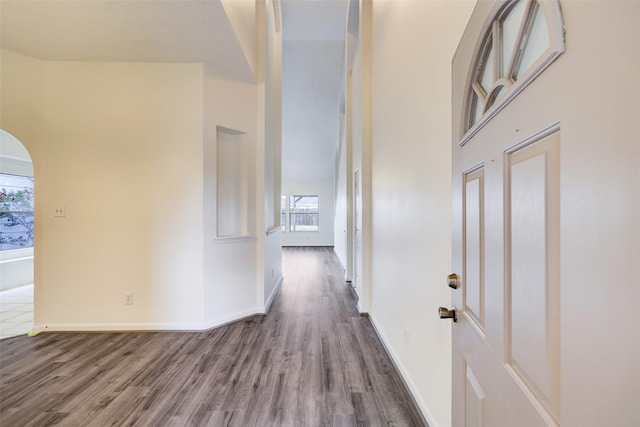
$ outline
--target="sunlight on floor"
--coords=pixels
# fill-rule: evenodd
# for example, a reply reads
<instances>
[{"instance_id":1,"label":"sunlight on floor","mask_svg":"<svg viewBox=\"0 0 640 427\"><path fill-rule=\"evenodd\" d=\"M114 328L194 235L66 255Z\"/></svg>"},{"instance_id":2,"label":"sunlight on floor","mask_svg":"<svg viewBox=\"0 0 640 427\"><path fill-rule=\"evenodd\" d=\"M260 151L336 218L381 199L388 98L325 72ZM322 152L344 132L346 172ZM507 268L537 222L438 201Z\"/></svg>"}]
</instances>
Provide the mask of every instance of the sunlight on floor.
<instances>
[{"instance_id":1,"label":"sunlight on floor","mask_svg":"<svg viewBox=\"0 0 640 427\"><path fill-rule=\"evenodd\" d=\"M0 292L0 339L26 334L33 328L34 316L34 308L33 285L29 285Z\"/></svg>"}]
</instances>

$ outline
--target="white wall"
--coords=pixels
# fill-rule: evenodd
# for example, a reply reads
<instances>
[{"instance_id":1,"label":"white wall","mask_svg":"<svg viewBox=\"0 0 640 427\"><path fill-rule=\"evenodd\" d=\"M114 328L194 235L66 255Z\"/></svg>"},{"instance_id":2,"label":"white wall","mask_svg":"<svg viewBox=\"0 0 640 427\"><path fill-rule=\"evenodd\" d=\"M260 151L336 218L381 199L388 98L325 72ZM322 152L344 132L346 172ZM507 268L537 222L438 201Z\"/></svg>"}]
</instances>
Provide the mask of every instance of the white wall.
<instances>
[{"instance_id":1,"label":"white wall","mask_svg":"<svg viewBox=\"0 0 640 427\"><path fill-rule=\"evenodd\" d=\"M283 44L282 125L282 181L315 181L320 182L334 180L335 160L340 135L339 122L339 114L342 82L340 72L343 68L344 56L344 43L340 41L312 40L285 40Z\"/></svg>"},{"instance_id":2,"label":"white wall","mask_svg":"<svg viewBox=\"0 0 640 427\"><path fill-rule=\"evenodd\" d=\"M247 214L249 219L247 232L248 239L216 239L216 222L217 218L216 197L216 130L218 126L245 132L244 138L248 145L248 165L254 165L256 161L257 139L256 117L257 113L257 89L255 85L217 80L206 66L205 68L204 93L204 144L203 148L204 180L203 206L204 258L204 305L205 327L211 327L255 313L257 309L255 295L257 267L257 246L258 232L255 219L259 209L256 199L256 172L254 167L250 167Z\"/></svg>"},{"instance_id":3,"label":"white wall","mask_svg":"<svg viewBox=\"0 0 640 427\"><path fill-rule=\"evenodd\" d=\"M363 293L370 291L369 315L431 426L445 426L451 423L450 386L450 324L437 319L437 307L450 302L450 293L445 282L451 262L451 157L450 153L451 91L451 60L474 5L474 1L448 2L398 2L375 0L369 41L366 3L362 3L360 42L355 56L348 90L353 108L351 123L353 158L347 174L359 168L363 173L363 192L371 191L370 207L364 197L363 215L364 239L371 238L371 259L364 276ZM366 104L368 95L372 97L369 128ZM371 169L371 184L365 180L369 161ZM369 42L372 52L370 60L366 51ZM370 232L365 228L370 214ZM367 86L371 71L371 89Z\"/></svg>"},{"instance_id":4,"label":"white wall","mask_svg":"<svg viewBox=\"0 0 640 427\"><path fill-rule=\"evenodd\" d=\"M316 232L284 232L282 235L282 246L334 246L334 226L335 204L335 186L333 181L320 182L316 181L306 182L290 182L284 181L282 187L282 195L317 195L319 198L319 230Z\"/></svg>"},{"instance_id":5,"label":"white wall","mask_svg":"<svg viewBox=\"0 0 640 427\"><path fill-rule=\"evenodd\" d=\"M256 0L220 0L223 7L240 45L247 61L254 75L258 75L258 51L256 17Z\"/></svg>"},{"instance_id":6,"label":"white wall","mask_svg":"<svg viewBox=\"0 0 640 427\"><path fill-rule=\"evenodd\" d=\"M283 279L282 272L282 232L278 229L266 236L264 247L264 261L263 276L264 284L262 292L259 296L259 301L258 312L263 313L267 313L278 291Z\"/></svg>"},{"instance_id":7,"label":"white wall","mask_svg":"<svg viewBox=\"0 0 640 427\"><path fill-rule=\"evenodd\" d=\"M341 142L336 162L335 210L334 225L334 250L343 267L345 273L344 280L351 280L351 247L350 249L352 231L350 218L351 212L351 200L352 194L350 190L350 164L351 156L349 156L351 149L347 140L347 131L346 120L342 120Z\"/></svg>"},{"instance_id":8,"label":"white wall","mask_svg":"<svg viewBox=\"0 0 640 427\"><path fill-rule=\"evenodd\" d=\"M252 143L251 164L256 164L258 86L217 80L200 64L128 63L42 61L2 49L0 127L19 138L32 154L36 178L35 306L36 330L166 329L203 329L261 311L256 296L266 265L257 272L257 217L264 214L264 202L255 190L262 177L252 168L248 232L254 239L230 243L215 243L215 156L209 156L215 145L215 126L243 129ZM65 218L52 217L55 207L66 206ZM134 305L124 305L125 292L134 294ZM269 273L278 262L277 255L269 254Z\"/></svg>"},{"instance_id":9,"label":"white wall","mask_svg":"<svg viewBox=\"0 0 640 427\"><path fill-rule=\"evenodd\" d=\"M265 80L262 85L264 111L261 111L258 120L264 126L264 187L265 209L265 228L269 230L280 225L279 212L281 181L281 170L282 114L282 33L277 28L272 2L268 2L265 12L267 23L266 27L265 54Z\"/></svg>"},{"instance_id":10,"label":"white wall","mask_svg":"<svg viewBox=\"0 0 640 427\"><path fill-rule=\"evenodd\" d=\"M44 307L36 315L36 328L69 329L77 327L93 329L126 328L199 328L202 322L203 308L200 298L202 294L202 65L51 62L44 63L43 99L46 141L40 148L46 161L40 169L41 185L37 207L43 214L44 256L39 261L43 263L44 281L35 289L44 295ZM54 218L51 213L58 204L66 207L66 218ZM134 294L134 305L124 306L124 294Z\"/></svg>"},{"instance_id":11,"label":"white wall","mask_svg":"<svg viewBox=\"0 0 640 427\"><path fill-rule=\"evenodd\" d=\"M360 30L358 42L354 48L351 69L347 76L346 95L347 131L347 141L351 146L351 163L347 170L346 183L350 182L348 191L351 191L352 221L352 284L358 295L358 309L362 312L367 312L369 308L369 287L363 288L363 282L369 279L370 267L370 247L365 246L365 236L370 246L370 199L371 195L370 172L370 162L363 162L364 158L370 159L370 104L370 74L369 69L371 38L371 2L360 2L359 13ZM360 182L358 191L356 192L355 174L357 170ZM360 209L356 205L355 198L360 198Z\"/></svg>"},{"instance_id":12,"label":"white wall","mask_svg":"<svg viewBox=\"0 0 640 427\"><path fill-rule=\"evenodd\" d=\"M260 312L267 312L282 282L282 238L280 226L280 205L282 166L282 48L281 13L279 7L274 7L274 1L266 1L264 13L265 27L264 54L263 58L265 67L264 81L259 87L259 96L258 127L264 130L259 133L264 135L263 152L256 169L264 168L264 190L260 193L264 204L264 213L260 229L264 232L264 241L259 265L262 261L261 275L258 279L258 306Z\"/></svg>"}]
</instances>

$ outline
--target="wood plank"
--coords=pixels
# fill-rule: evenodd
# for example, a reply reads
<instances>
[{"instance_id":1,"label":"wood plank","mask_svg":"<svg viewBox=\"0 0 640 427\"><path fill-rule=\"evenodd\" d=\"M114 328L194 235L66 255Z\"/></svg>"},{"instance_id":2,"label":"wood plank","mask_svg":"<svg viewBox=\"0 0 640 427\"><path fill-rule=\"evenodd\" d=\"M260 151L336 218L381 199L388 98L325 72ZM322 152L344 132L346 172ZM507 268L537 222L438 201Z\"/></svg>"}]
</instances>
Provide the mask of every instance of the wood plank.
<instances>
[{"instance_id":1,"label":"wood plank","mask_svg":"<svg viewBox=\"0 0 640 427\"><path fill-rule=\"evenodd\" d=\"M359 315L351 288L341 280L342 270L331 248L284 248L283 253L283 272L285 280L268 316L257 316L206 332L90 333L47 333L32 337L15 337L0 341L0 423L3 427L35 425L84 426L123 425L146 426L178 425L191 426L344 426L367 425L424 426L421 417L367 318Z\"/></svg>"}]
</instances>

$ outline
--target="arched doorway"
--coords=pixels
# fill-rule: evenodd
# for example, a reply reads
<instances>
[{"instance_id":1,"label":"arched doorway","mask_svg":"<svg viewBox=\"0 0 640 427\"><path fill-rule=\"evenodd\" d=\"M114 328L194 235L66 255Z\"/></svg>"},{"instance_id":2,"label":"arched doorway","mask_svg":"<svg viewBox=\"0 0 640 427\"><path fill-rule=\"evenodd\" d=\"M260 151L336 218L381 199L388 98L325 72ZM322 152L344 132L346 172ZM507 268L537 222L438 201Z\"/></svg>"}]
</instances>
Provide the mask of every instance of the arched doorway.
<instances>
[{"instance_id":1,"label":"arched doorway","mask_svg":"<svg viewBox=\"0 0 640 427\"><path fill-rule=\"evenodd\" d=\"M33 248L34 236L34 180L33 165L28 151L20 141L8 133L0 129L0 278L0 339L29 333L33 329L34 317L34 252Z\"/></svg>"}]
</instances>

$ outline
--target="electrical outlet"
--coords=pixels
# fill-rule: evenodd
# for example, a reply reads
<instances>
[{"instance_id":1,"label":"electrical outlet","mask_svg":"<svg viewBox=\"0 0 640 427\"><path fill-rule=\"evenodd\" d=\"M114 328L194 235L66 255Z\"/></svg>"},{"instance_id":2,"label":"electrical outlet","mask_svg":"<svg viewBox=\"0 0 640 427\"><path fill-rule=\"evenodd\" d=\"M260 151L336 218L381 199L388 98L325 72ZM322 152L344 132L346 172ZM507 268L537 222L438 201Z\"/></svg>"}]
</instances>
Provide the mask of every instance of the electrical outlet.
<instances>
[{"instance_id":1,"label":"electrical outlet","mask_svg":"<svg viewBox=\"0 0 640 427\"><path fill-rule=\"evenodd\" d=\"M133 293L126 293L125 296L125 305L132 305L133 303Z\"/></svg>"},{"instance_id":2,"label":"electrical outlet","mask_svg":"<svg viewBox=\"0 0 640 427\"><path fill-rule=\"evenodd\" d=\"M54 212L54 217L65 217L66 215L65 207L62 205L58 205L60 206L55 207Z\"/></svg>"}]
</instances>

